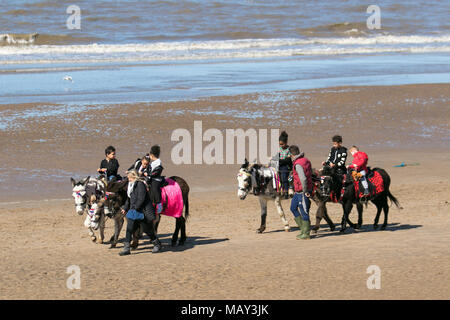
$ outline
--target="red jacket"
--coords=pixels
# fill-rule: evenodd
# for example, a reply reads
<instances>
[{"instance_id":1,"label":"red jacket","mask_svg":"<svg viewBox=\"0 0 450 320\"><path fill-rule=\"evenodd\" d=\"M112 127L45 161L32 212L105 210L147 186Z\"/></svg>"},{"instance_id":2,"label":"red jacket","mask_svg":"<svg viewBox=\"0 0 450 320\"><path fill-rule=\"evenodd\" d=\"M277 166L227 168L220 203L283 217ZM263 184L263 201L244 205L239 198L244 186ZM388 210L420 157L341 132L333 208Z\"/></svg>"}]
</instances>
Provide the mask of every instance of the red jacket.
<instances>
[{"instance_id":1,"label":"red jacket","mask_svg":"<svg viewBox=\"0 0 450 320\"><path fill-rule=\"evenodd\" d=\"M312 192L313 185L312 182L312 174L311 163L307 158L303 157L298 157L293 163L293 169L294 187L294 191L299 193L302 192ZM298 163L302 168L306 177L307 182L306 180L308 190L303 190L303 187L299 176L295 168L295 167Z\"/></svg>"},{"instance_id":2,"label":"red jacket","mask_svg":"<svg viewBox=\"0 0 450 320\"><path fill-rule=\"evenodd\" d=\"M359 151L353 155L353 160L351 166L351 168L355 168L354 164L355 165L357 166L356 169L358 172L364 170L367 172L368 155L365 152Z\"/></svg>"}]
</instances>

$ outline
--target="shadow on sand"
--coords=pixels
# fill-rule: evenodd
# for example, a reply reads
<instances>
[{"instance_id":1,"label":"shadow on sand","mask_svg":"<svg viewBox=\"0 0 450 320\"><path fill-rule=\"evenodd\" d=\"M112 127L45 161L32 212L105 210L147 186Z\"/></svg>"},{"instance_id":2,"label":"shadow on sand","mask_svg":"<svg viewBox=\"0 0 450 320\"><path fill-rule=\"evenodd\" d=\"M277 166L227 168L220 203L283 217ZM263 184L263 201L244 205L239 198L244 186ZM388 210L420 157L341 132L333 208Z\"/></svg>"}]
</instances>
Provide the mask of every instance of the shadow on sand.
<instances>
[{"instance_id":1,"label":"shadow on sand","mask_svg":"<svg viewBox=\"0 0 450 320\"><path fill-rule=\"evenodd\" d=\"M388 224L385 230L380 230L381 224L379 225L378 229L374 229L372 224L362 225L360 229L354 229L348 226L344 232L340 232L341 228L340 224L335 224L336 228L334 231L331 231L328 224L321 224L319 230L317 234L314 234L311 230L311 235L315 238L319 238L331 236L345 235L349 234L358 233L382 231L389 231L394 232L392 231L406 230L418 228L422 227L422 225L414 225L395 223ZM277 233L281 232L281 233L285 232L284 229L278 229L276 230L266 231L263 233ZM291 226L291 232L300 232L298 226Z\"/></svg>"},{"instance_id":2,"label":"shadow on sand","mask_svg":"<svg viewBox=\"0 0 450 320\"><path fill-rule=\"evenodd\" d=\"M171 238L172 234L159 234L158 237L161 242L163 247L161 252L168 252L166 251L174 252L178 252L187 250L191 249L196 246L202 245L206 245L223 242L229 240L229 238L219 238L217 239L205 237L192 236L188 237L186 241L183 245L171 246ZM151 253L153 245L145 234L139 241L139 247L131 252L135 254L147 253ZM125 239L122 239L118 242L123 243ZM120 245L117 249L123 249Z\"/></svg>"},{"instance_id":3,"label":"shadow on sand","mask_svg":"<svg viewBox=\"0 0 450 320\"><path fill-rule=\"evenodd\" d=\"M391 232L402 230L406 230L418 228L422 227L422 225L415 225L395 223L388 223L386 229L380 230L381 224L379 225L378 229L374 229L372 224L362 225L360 229L354 229L348 226L344 232L340 232L341 230L340 225L336 225L336 230L331 232L327 224L322 225L317 234L313 234L311 231L311 235L314 235L314 239L332 236L347 235L356 233L375 232L379 231L384 232L390 231Z\"/></svg>"}]
</instances>

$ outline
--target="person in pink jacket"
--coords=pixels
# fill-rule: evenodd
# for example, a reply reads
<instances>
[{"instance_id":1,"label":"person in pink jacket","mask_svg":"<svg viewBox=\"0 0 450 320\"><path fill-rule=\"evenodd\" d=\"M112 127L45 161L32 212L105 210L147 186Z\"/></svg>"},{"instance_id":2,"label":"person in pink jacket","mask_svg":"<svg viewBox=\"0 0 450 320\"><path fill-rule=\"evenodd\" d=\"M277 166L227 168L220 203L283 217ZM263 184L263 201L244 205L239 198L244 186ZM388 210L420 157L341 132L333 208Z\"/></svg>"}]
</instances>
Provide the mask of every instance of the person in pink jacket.
<instances>
[{"instance_id":1,"label":"person in pink jacket","mask_svg":"<svg viewBox=\"0 0 450 320\"><path fill-rule=\"evenodd\" d=\"M361 181L364 188L364 192L363 195L365 196L369 195L368 183L366 177L367 169L368 157L366 153L359 150L359 148L355 146L352 146L349 151L352 155L353 156L353 160L351 164L346 168L351 169L352 169L362 174Z\"/></svg>"}]
</instances>

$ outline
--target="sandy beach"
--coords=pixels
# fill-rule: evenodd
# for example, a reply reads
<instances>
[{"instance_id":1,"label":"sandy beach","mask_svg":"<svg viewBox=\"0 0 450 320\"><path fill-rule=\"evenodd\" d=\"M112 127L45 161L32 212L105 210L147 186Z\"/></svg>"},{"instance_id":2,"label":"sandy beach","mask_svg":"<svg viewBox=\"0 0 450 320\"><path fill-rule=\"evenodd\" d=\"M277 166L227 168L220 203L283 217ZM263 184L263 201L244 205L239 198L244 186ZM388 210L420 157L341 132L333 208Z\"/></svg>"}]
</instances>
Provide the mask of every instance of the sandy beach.
<instances>
[{"instance_id":1,"label":"sandy beach","mask_svg":"<svg viewBox=\"0 0 450 320\"><path fill-rule=\"evenodd\" d=\"M5 125L0 132L1 155L0 186L1 249L0 299L414 299L450 299L450 282L447 275L450 264L449 234L450 220L449 173L445 169L450 163L448 150L450 113L447 84L377 87L346 87L212 97L188 101L110 105L86 105L82 107L30 104L0 105ZM170 138L174 129L184 128L192 132L194 121L201 121L203 128L281 129L289 132L289 144L298 144L317 168L328 154L331 135L342 134L345 146L358 145L369 154L369 165L385 168L392 177L391 191L399 200L403 209L391 208L386 231L374 231L372 225L376 210L372 204L364 211L364 224L361 230L348 229L346 233L331 232L325 224L311 241L295 241L297 230L287 200L282 203L293 231L285 232L274 206L269 204L267 231L257 235L260 211L257 198L252 196L243 201L238 200L236 174L240 165L174 165L169 153L175 144ZM115 249L108 249L109 245L91 243L82 220L75 212L71 195L70 176L78 179L95 174L106 146L112 144L116 147L122 173L155 142L161 144L166 176L180 175L191 185L191 216L187 224L188 240L184 247L169 247L170 237L174 229L174 218L163 217L159 231L164 247L162 252L152 255L149 240L144 237L138 250L126 257L118 256L122 243ZM81 290L69 290L66 286L67 268L72 265L80 266L81 273ZM381 289L369 290L366 284L369 265L378 265L381 271ZM329 204L329 213L336 225L340 223L342 210L338 204ZM106 239L112 235L112 221L107 221ZM393 167L403 162L417 166ZM313 218L316 208L314 204L310 212Z\"/></svg>"}]
</instances>

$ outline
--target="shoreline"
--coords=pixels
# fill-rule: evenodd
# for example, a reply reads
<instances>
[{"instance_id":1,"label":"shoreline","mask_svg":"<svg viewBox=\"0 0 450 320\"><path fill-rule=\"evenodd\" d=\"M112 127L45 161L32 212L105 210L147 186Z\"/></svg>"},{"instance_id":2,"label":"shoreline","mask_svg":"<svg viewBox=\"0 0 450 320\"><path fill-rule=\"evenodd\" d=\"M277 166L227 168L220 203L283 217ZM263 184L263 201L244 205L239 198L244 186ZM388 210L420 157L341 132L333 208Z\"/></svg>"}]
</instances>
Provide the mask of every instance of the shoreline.
<instances>
[{"instance_id":1,"label":"shoreline","mask_svg":"<svg viewBox=\"0 0 450 320\"><path fill-rule=\"evenodd\" d=\"M210 190L212 185L220 193L235 185L235 175L240 164L228 165L175 165L170 155L177 142L170 139L175 129L184 128L191 133L191 145L194 138L194 121L202 121L202 135L207 129L215 128L224 134L226 129L274 129L287 130L290 144L299 144L316 167L325 159L331 146L330 139L335 133L344 136L344 146L357 145L369 153L369 164L383 166L387 169L402 162L427 163L430 154L447 162L446 154L441 149L450 139L449 123L450 113L448 92L450 84L430 85L340 87L321 89L289 91L244 95L212 97L191 101L128 104L72 106L31 104L0 106L0 113L3 119L11 119L0 131L0 142L4 147L0 170L0 202L42 198L66 198L65 194L70 195L70 177L80 179L94 173L104 156L103 151L107 145L114 145L118 150L118 158L121 165L120 174L155 143L162 147L162 159L166 176L178 175L187 179L195 190ZM217 186L216 179L223 182L224 186ZM202 142L203 152L208 143ZM267 142L270 149L270 137Z\"/></svg>"}]
</instances>

